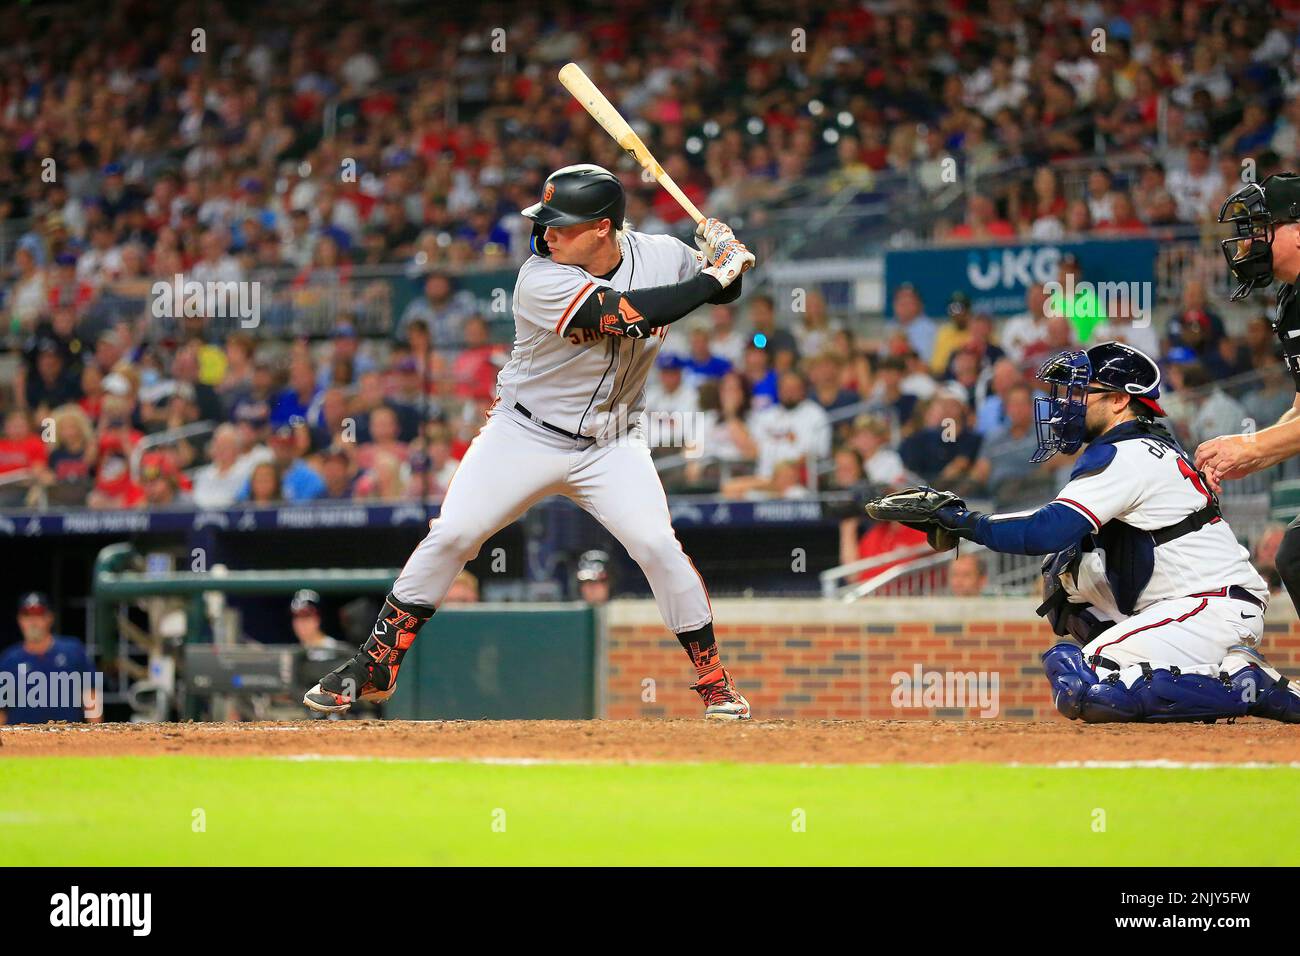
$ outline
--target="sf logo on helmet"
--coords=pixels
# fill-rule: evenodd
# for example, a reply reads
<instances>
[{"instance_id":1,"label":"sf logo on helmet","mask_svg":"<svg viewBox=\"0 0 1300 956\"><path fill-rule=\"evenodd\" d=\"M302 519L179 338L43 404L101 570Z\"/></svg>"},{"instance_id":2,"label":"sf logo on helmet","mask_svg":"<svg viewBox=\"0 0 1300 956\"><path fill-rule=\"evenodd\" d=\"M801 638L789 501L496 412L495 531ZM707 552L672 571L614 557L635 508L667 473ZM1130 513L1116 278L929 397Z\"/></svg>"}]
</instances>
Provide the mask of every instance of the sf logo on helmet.
<instances>
[{"instance_id":1,"label":"sf logo on helmet","mask_svg":"<svg viewBox=\"0 0 1300 956\"><path fill-rule=\"evenodd\" d=\"M555 186L553 182L547 182L544 189L543 198L543 202L550 202L554 195L555 191Z\"/></svg>"}]
</instances>

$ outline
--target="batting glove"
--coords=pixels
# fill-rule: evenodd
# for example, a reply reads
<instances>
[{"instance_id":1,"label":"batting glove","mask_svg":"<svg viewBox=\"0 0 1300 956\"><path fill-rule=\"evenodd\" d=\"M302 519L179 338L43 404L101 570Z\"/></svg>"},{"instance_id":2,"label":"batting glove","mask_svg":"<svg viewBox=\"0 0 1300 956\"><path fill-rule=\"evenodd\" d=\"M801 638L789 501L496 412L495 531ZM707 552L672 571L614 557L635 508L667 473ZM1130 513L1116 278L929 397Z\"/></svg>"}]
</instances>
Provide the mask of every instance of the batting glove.
<instances>
[{"instance_id":1,"label":"batting glove","mask_svg":"<svg viewBox=\"0 0 1300 956\"><path fill-rule=\"evenodd\" d=\"M720 242L716 257L710 261L710 265L701 270L702 274L710 275L716 279L724 289L744 272L753 267L756 262L755 256L738 240L732 238Z\"/></svg>"},{"instance_id":2,"label":"batting glove","mask_svg":"<svg viewBox=\"0 0 1300 956\"><path fill-rule=\"evenodd\" d=\"M695 231L695 243L708 261L713 262L717 257L718 247L722 241L736 238L732 229L719 219L707 218L699 223Z\"/></svg>"}]
</instances>

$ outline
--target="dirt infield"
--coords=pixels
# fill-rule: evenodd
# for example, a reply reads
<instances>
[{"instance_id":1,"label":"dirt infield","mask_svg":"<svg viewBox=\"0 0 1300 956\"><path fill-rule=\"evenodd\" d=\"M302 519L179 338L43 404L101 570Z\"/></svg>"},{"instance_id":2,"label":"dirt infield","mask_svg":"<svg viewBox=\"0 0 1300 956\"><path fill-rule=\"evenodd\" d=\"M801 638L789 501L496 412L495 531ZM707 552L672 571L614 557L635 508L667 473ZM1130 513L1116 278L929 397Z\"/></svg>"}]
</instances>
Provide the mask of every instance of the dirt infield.
<instances>
[{"instance_id":1,"label":"dirt infield","mask_svg":"<svg viewBox=\"0 0 1300 956\"><path fill-rule=\"evenodd\" d=\"M1300 763L1300 727L1248 719L1232 724L1089 726L1058 721L1029 723L997 721L760 721L733 723L690 720L595 721L308 721L234 724L228 723L57 725L0 728L0 757L149 755L383 757L387 758L622 762L705 761L835 764L864 763L1026 763L1159 761L1233 763Z\"/></svg>"}]
</instances>

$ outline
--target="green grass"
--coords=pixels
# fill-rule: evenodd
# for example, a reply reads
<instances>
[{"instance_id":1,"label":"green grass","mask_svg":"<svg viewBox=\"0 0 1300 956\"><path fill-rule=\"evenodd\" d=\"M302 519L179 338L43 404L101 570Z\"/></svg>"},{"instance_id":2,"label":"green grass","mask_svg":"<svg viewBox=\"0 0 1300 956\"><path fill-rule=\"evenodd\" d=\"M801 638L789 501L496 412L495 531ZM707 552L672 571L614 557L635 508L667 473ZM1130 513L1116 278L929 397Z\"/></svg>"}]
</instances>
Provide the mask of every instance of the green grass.
<instances>
[{"instance_id":1,"label":"green grass","mask_svg":"<svg viewBox=\"0 0 1300 956\"><path fill-rule=\"evenodd\" d=\"M505 766L463 763L286 761L268 759L152 758L26 758L0 762L0 865L290 865L693 864L1002 865L1252 865L1294 863L1300 825L1294 802L1300 781L1298 769L1041 769L986 765L845 767L715 764ZM796 807L806 813L806 832L792 830ZM196 809L205 813L206 832L193 832ZM504 810L505 832L493 832L494 812ZM1097 808L1105 811L1105 832L1093 832Z\"/></svg>"}]
</instances>

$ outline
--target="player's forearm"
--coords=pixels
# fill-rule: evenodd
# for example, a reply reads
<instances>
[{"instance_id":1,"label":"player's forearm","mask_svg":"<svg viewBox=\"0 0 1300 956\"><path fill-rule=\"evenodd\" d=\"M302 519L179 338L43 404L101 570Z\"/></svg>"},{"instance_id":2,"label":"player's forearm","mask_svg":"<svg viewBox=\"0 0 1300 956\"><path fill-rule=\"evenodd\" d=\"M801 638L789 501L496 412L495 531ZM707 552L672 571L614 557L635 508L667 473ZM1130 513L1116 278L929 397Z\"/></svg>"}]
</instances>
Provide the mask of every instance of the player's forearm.
<instances>
[{"instance_id":1,"label":"player's forearm","mask_svg":"<svg viewBox=\"0 0 1300 956\"><path fill-rule=\"evenodd\" d=\"M609 331L614 330L602 316L618 314L630 324L642 326L646 329L656 329L673 323L725 291L718 280L709 275L700 274L677 284L627 291L607 291L590 295L574 315L568 327L573 328Z\"/></svg>"},{"instance_id":2,"label":"player's forearm","mask_svg":"<svg viewBox=\"0 0 1300 956\"><path fill-rule=\"evenodd\" d=\"M1260 467L1267 468L1292 457L1300 453L1300 413L1293 407L1279 419L1278 423L1254 434L1254 441L1257 446L1257 452L1261 460Z\"/></svg>"},{"instance_id":3,"label":"player's forearm","mask_svg":"<svg viewBox=\"0 0 1300 956\"><path fill-rule=\"evenodd\" d=\"M728 304L737 300L741 294L743 279L743 275L733 280L728 286L712 297L707 300L708 304Z\"/></svg>"},{"instance_id":4,"label":"player's forearm","mask_svg":"<svg viewBox=\"0 0 1300 956\"><path fill-rule=\"evenodd\" d=\"M996 552L1031 555L1039 555L1053 553L1078 543L1084 536L1092 531L1092 524L1078 512L1063 503L1052 502L1030 513L1011 515L988 515L971 511L959 511L946 516L940 511L943 526Z\"/></svg>"},{"instance_id":5,"label":"player's forearm","mask_svg":"<svg viewBox=\"0 0 1300 956\"><path fill-rule=\"evenodd\" d=\"M1279 418L1276 425L1282 425L1300 418L1300 392L1297 392L1296 398L1293 401L1293 405L1285 411Z\"/></svg>"}]
</instances>

